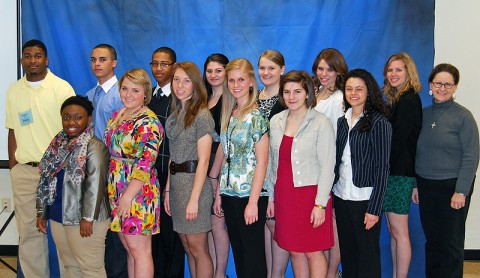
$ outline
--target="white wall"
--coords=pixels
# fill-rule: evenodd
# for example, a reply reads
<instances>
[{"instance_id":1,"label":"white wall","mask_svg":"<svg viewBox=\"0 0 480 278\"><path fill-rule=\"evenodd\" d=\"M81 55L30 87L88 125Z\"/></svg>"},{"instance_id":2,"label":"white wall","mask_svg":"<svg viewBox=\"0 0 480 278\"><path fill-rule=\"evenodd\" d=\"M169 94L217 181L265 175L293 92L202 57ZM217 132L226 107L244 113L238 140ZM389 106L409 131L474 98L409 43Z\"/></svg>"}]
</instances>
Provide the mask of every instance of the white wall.
<instances>
[{"instance_id":1,"label":"white wall","mask_svg":"<svg viewBox=\"0 0 480 278\"><path fill-rule=\"evenodd\" d=\"M0 118L0 160L8 160L7 141L7 130L5 127L5 108L6 90L10 84L17 80L17 54L16 0L0 0L0 26L2 26L1 37L1 41L0 61L2 61L2 66L0 66ZM12 192L10 182L9 171L4 169L0 169L0 199L5 198L10 198L13 205ZM18 245L18 233L17 235L15 220L11 222L0 238L0 245ZM11 212L3 212L0 216L0 228L5 223Z\"/></svg>"},{"instance_id":2,"label":"white wall","mask_svg":"<svg viewBox=\"0 0 480 278\"><path fill-rule=\"evenodd\" d=\"M0 99L1 97L0 106L0 160L8 160L7 141L7 129L5 128L5 108L6 90L11 83L17 80L17 67L18 61L16 55L17 51L16 4L16 0L0 0L0 26L2 26L1 37L2 43L1 41L0 61L2 61L2 65L0 68Z\"/></svg>"},{"instance_id":3,"label":"white wall","mask_svg":"<svg viewBox=\"0 0 480 278\"><path fill-rule=\"evenodd\" d=\"M480 39L478 29L480 25L480 1L464 0L436 0L435 45L435 64L446 62L456 66L460 72L460 82L456 94L456 101L470 110L476 119L477 125L480 124L480 100L479 91L475 87L479 85L480 63L479 47L480 43ZM480 249L480 212L480 200L479 175L480 171L477 171L477 175L476 190L473 195L467 221L466 244L464 249Z\"/></svg>"},{"instance_id":4,"label":"white wall","mask_svg":"<svg viewBox=\"0 0 480 278\"><path fill-rule=\"evenodd\" d=\"M14 217L5 230L0 238L0 245L18 245L18 236L15 219ZM0 169L0 199L6 197L11 198L12 205L13 203L12 190L10 180L9 170L5 169ZM5 224L7 220L11 213L12 212L3 212L0 216L0 228Z\"/></svg>"}]
</instances>

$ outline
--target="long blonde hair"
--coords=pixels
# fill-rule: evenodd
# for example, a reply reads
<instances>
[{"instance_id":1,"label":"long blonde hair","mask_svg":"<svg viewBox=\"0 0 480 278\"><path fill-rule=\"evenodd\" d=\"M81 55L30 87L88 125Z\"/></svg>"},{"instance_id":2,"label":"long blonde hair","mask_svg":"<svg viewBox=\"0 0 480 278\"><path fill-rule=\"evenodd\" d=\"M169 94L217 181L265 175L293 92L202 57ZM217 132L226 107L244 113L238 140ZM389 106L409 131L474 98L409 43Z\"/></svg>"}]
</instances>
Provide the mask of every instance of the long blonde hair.
<instances>
[{"instance_id":1,"label":"long blonde hair","mask_svg":"<svg viewBox=\"0 0 480 278\"><path fill-rule=\"evenodd\" d=\"M233 110L236 106L237 102L233 95L228 90L228 83L229 75L230 71L235 70L240 70L249 77L252 82L252 85L249 90L249 98L247 104L239 110L239 119L243 120L244 116L251 112L255 108L257 107L255 96L255 92L257 92L258 88L258 84L255 75L254 69L251 63L247 60L243 58L238 58L229 62L226 67L226 76L227 82L225 82L226 89L229 93L222 95L222 107L221 126L221 130L223 131L227 130L228 124Z\"/></svg>"},{"instance_id":2,"label":"long blonde hair","mask_svg":"<svg viewBox=\"0 0 480 278\"><path fill-rule=\"evenodd\" d=\"M389 108L393 106L405 92L411 89L417 94L421 91L422 87L420 83L417 69L415 64L412 58L405 52L401 52L393 55L388 59L385 65L384 70L384 86L383 91L386 97ZM404 61L405 68L407 75L406 81L403 87L397 89L391 86L388 80L387 75L388 68L392 62L399 60Z\"/></svg>"}]
</instances>

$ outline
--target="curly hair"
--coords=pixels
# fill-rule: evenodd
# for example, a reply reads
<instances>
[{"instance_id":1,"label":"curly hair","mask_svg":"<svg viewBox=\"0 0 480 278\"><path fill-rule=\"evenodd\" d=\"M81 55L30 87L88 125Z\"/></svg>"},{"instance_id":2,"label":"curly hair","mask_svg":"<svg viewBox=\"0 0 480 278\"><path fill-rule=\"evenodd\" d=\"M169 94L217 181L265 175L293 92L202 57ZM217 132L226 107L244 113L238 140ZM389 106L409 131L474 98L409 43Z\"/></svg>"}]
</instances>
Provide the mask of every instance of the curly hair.
<instances>
[{"instance_id":1,"label":"curly hair","mask_svg":"<svg viewBox=\"0 0 480 278\"><path fill-rule=\"evenodd\" d=\"M46 59L48 56L47 49L45 45L42 41L35 39L34 39L27 41L22 47L22 54L26 48L31 47L37 47L41 48L44 52Z\"/></svg>"},{"instance_id":2,"label":"curly hair","mask_svg":"<svg viewBox=\"0 0 480 278\"><path fill-rule=\"evenodd\" d=\"M66 107L72 105L77 105L83 107L86 111L88 116L92 116L94 108L92 103L86 96L82 96L76 95L77 96L73 96L66 99L61 106L60 113L61 114Z\"/></svg>"},{"instance_id":3,"label":"curly hair","mask_svg":"<svg viewBox=\"0 0 480 278\"><path fill-rule=\"evenodd\" d=\"M349 79L353 78L357 78L363 80L367 88L367 92L366 101L363 108L363 116L359 121L358 125L358 129L363 132L371 130L372 126L372 118L374 113L378 113L387 116L388 112L386 105L383 98L382 92L378 84L375 79L371 74L371 73L363 69L355 69L348 72L346 76L345 83L345 89L347 83ZM345 111L352 107L348 101L346 95L348 94L344 94Z\"/></svg>"}]
</instances>

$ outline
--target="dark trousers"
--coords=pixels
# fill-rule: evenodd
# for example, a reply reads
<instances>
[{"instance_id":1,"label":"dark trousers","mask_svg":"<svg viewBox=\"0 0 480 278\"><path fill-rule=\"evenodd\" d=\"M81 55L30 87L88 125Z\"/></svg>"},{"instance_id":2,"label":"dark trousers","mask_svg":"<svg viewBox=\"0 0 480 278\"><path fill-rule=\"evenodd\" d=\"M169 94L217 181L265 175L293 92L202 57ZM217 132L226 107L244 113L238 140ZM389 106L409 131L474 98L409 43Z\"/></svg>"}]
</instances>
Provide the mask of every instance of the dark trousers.
<instances>
[{"instance_id":1,"label":"dark trousers","mask_svg":"<svg viewBox=\"0 0 480 278\"><path fill-rule=\"evenodd\" d=\"M454 278L463 276L465 225L470 201L471 191L466 200L466 206L460 209L454 209L450 207L452 195L455 191L456 179L438 180L431 180L422 178L417 176L417 181L419 196L419 206L421 223L426 239L425 247L426 265L426 277L432 277L439 278L443 277Z\"/></svg>"},{"instance_id":2,"label":"dark trousers","mask_svg":"<svg viewBox=\"0 0 480 278\"><path fill-rule=\"evenodd\" d=\"M258 221L250 225L245 224L244 212L249 198L239 198L222 196L222 207L224 211L226 224L232 248L237 276L239 278L263 278L267 276L265 249L264 228L266 217L266 210L268 202L268 197L260 197L258 201Z\"/></svg>"},{"instance_id":3,"label":"dark trousers","mask_svg":"<svg viewBox=\"0 0 480 278\"><path fill-rule=\"evenodd\" d=\"M341 258L342 268L342 277L347 278L356 277L381 278L380 244L379 244L381 225L381 218L370 230L366 230L364 222L365 214L367 210L368 201L352 201L344 200L334 195L334 202Z\"/></svg>"},{"instance_id":4,"label":"dark trousers","mask_svg":"<svg viewBox=\"0 0 480 278\"><path fill-rule=\"evenodd\" d=\"M123 245L119 237L117 232L113 232L109 229L106 236L105 257L105 266L107 277L112 278L128 278L128 271L127 260L128 254Z\"/></svg>"},{"instance_id":5,"label":"dark trousers","mask_svg":"<svg viewBox=\"0 0 480 278\"><path fill-rule=\"evenodd\" d=\"M180 239L178 233L173 230L173 224L172 219L166 212L164 208L163 195L168 175L168 159L165 159L159 166L163 165L165 168L157 167L159 185L160 183L160 192L162 192L162 201L160 209L161 214L160 217L160 233L152 236L152 254L154 265L154 278L184 278L185 256L185 251Z\"/></svg>"}]
</instances>

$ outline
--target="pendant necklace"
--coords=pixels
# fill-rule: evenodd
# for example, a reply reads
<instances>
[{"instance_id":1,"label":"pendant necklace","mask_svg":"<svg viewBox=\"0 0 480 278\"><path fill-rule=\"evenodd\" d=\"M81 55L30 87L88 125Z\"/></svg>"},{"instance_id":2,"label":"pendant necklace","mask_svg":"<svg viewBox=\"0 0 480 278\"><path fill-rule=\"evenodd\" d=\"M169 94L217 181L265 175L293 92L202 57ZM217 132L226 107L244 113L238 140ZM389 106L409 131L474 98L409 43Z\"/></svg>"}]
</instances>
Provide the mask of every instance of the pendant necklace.
<instances>
[{"instance_id":1,"label":"pendant necklace","mask_svg":"<svg viewBox=\"0 0 480 278\"><path fill-rule=\"evenodd\" d=\"M322 86L324 85L320 85L315 91L315 97L318 97L322 91L324 87Z\"/></svg>"},{"instance_id":2,"label":"pendant necklace","mask_svg":"<svg viewBox=\"0 0 480 278\"><path fill-rule=\"evenodd\" d=\"M433 120L432 124L430 124L432 129L437 126L436 123L437 120L440 120L444 113L450 108L453 103L453 100L446 109L442 112L441 113L439 117L435 120L434 117L434 105L432 105L432 120Z\"/></svg>"},{"instance_id":3,"label":"pendant necklace","mask_svg":"<svg viewBox=\"0 0 480 278\"><path fill-rule=\"evenodd\" d=\"M230 118L230 120L227 125L227 131L226 129L227 137L227 156L226 163L228 163L227 174L227 181L226 186L229 187L230 176L231 162L231 151L232 137L234 131L238 123L238 122L234 125L230 132L230 134L228 137L228 133L230 126L230 121L232 121L234 120L233 113L233 111Z\"/></svg>"}]
</instances>

